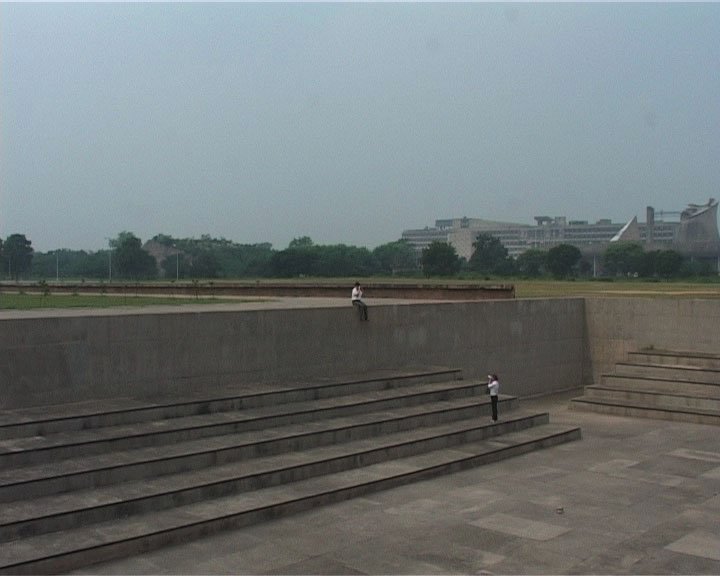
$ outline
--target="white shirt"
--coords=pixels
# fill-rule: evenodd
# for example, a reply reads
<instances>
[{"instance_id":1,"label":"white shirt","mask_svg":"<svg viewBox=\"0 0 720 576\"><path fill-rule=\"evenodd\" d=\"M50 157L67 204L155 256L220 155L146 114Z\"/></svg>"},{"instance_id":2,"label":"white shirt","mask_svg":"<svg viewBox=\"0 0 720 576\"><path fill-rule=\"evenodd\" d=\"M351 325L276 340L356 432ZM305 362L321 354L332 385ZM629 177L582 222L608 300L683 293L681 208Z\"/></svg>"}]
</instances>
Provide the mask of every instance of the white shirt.
<instances>
[{"instance_id":1,"label":"white shirt","mask_svg":"<svg viewBox=\"0 0 720 576\"><path fill-rule=\"evenodd\" d=\"M494 380L489 383L488 384L488 388L491 396L498 396L499 388L499 382L496 380Z\"/></svg>"},{"instance_id":2,"label":"white shirt","mask_svg":"<svg viewBox=\"0 0 720 576\"><path fill-rule=\"evenodd\" d=\"M354 287L352 291L351 301L360 300L362 297L362 291L359 287Z\"/></svg>"}]
</instances>

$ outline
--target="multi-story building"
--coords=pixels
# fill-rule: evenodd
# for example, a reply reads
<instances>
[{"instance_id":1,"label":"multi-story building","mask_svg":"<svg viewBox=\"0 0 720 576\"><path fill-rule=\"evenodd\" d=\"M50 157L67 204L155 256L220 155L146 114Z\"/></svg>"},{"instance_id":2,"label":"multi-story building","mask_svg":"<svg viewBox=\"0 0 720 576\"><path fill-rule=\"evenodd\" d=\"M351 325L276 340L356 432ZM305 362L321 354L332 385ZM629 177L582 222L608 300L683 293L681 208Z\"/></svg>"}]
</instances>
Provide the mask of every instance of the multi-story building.
<instances>
[{"instance_id":1,"label":"multi-story building","mask_svg":"<svg viewBox=\"0 0 720 576\"><path fill-rule=\"evenodd\" d=\"M720 238L718 234L717 217L718 202L712 198L704 205L690 204L681 212L657 212L651 207L647 207L646 222L639 223L636 216L626 223L614 223L608 219L601 219L594 223L580 220L568 220L564 217L537 216L535 225L493 221L473 218L460 218L436 220L435 227L403 231L402 238L420 252L434 241L444 241L454 246L459 256L469 259L473 251L473 244L480 233L492 235L500 240L511 256L515 257L531 248L546 250L559 244L572 244L588 255L597 254L605 250L610 242L625 240L635 241L644 245L647 250L672 249L687 255L717 258L720 253ZM667 215L676 218L664 220Z\"/></svg>"}]
</instances>

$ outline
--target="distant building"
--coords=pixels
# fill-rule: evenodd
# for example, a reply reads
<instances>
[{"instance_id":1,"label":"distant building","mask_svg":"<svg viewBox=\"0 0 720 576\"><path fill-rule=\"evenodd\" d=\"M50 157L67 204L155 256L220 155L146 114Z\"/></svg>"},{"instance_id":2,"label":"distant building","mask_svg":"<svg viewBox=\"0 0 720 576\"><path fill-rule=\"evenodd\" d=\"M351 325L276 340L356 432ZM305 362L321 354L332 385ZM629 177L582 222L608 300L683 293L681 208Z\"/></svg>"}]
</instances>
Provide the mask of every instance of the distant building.
<instances>
[{"instance_id":1,"label":"distant building","mask_svg":"<svg viewBox=\"0 0 720 576\"><path fill-rule=\"evenodd\" d=\"M651 207L647 207L646 222L639 223L636 216L626 223L614 223L605 218L593 223L581 220L568 220L564 217L537 216L535 225L493 221L473 218L460 218L436 220L435 227L402 231L402 238L420 252L434 241L446 242L455 247L459 256L469 259L473 251L473 244L480 233L488 234L499 239L513 258L532 248L546 250L559 244L570 244L576 246L586 255L598 254L604 251L609 243L624 240L642 243L647 250L672 249L682 254L704 258L717 258L720 254L720 238L718 234L717 215L718 202L712 198L704 205L690 204L681 212L657 212ZM679 219L665 220L665 216L679 216Z\"/></svg>"}]
</instances>

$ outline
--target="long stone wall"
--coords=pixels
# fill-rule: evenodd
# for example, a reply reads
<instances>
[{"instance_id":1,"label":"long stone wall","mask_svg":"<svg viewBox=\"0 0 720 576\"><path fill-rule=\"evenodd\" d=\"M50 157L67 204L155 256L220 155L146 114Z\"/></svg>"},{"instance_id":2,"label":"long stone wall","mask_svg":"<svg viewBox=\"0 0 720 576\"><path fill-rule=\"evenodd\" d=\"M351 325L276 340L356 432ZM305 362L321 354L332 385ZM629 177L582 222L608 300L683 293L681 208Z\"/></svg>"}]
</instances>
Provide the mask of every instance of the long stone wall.
<instances>
[{"instance_id":1,"label":"long stone wall","mask_svg":"<svg viewBox=\"0 0 720 576\"><path fill-rule=\"evenodd\" d=\"M720 300L681 300L630 298L574 299L505 300L447 303L381 304L372 307L370 322L360 322L351 307L293 309L193 311L181 308L175 313L94 314L56 317L0 318L0 409L127 396L184 395L234 385L312 379L382 369L435 365L461 368L467 378L482 377L490 370L499 373L505 393L525 396L575 388L595 381L629 351L647 346L715 352L720 349Z\"/></svg>"},{"instance_id":2,"label":"long stone wall","mask_svg":"<svg viewBox=\"0 0 720 576\"><path fill-rule=\"evenodd\" d=\"M147 396L201 392L236 384L257 383L361 373L367 370L436 365L462 368L466 377L482 377L491 370L499 373L506 393L527 395L580 386L584 365L583 303L582 299L552 300L501 300L480 302L380 305L372 306L370 322L359 322L353 307L300 309L192 312L181 308L177 313L136 313L121 315L87 315L0 320L0 409L123 396Z\"/></svg>"}]
</instances>

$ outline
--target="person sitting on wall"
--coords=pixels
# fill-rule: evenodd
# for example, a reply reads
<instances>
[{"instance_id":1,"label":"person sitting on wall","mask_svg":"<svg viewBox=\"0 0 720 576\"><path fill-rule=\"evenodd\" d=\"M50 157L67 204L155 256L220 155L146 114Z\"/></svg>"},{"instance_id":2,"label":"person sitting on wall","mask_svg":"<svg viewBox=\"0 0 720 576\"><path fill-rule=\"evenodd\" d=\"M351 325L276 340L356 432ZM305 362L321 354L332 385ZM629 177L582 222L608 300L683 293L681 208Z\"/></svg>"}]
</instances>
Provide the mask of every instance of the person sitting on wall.
<instances>
[{"instance_id":1,"label":"person sitting on wall","mask_svg":"<svg viewBox=\"0 0 720 576\"><path fill-rule=\"evenodd\" d=\"M352 291L351 300L353 306L357 307L361 320L368 321L368 308L366 304L362 301L363 293L360 283L356 282L354 287Z\"/></svg>"}]
</instances>

